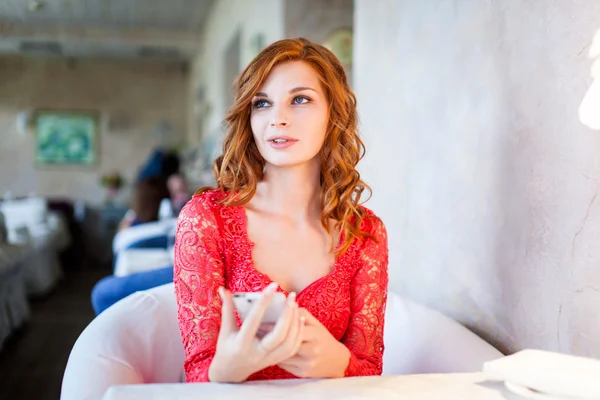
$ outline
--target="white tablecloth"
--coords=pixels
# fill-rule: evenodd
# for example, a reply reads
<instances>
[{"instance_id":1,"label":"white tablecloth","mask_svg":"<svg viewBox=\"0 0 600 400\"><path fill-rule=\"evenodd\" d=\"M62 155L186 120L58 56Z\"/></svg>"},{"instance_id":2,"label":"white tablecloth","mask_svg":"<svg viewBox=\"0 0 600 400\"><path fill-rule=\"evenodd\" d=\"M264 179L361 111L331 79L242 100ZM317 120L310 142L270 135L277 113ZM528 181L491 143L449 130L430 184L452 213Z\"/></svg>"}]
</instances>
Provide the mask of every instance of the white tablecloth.
<instances>
[{"instance_id":1,"label":"white tablecloth","mask_svg":"<svg viewBox=\"0 0 600 400\"><path fill-rule=\"evenodd\" d=\"M210 383L188 384L163 384L116 386L109 389L102 400L115 400L192 399L196 400L209 399L255 399L259 400L274 399L294 400L371 399L434 400L521 400L524 399L507 391L502 382L488 381L482 373L470 374L410 375L318 380L298 380L251 382L240 384L218 384Z\"/></svg>"},{"instance_id":2,"label":"white tablecloth","mask_svg":"<svg viewBox=\"0 0 600 400\"><path fill-rule=\"evenodd\" d=\"M114 272L114 276L120 277L129 275L134 273L147 271L155 269L167 267L173 264L173 252L165 249L131 249L127 250L121 250L118 254Z\"/></svg>"}]
</instances>

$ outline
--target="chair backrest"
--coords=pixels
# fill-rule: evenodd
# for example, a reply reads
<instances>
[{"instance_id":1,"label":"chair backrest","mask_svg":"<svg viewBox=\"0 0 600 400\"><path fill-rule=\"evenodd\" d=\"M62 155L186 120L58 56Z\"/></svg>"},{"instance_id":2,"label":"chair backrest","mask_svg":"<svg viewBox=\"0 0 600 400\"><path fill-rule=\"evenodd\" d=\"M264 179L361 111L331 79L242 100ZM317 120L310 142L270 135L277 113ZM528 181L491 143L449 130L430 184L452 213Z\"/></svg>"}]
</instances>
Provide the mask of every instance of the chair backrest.
<instances>
[{"instance_id":1,"label":"chair backrest","mask_svg":"<svg viewBox=\"0 0 600 400\"><path fill-rule=\"evenodd\" d=\"M9 200L0 202L0 211L4 213L6 227L9 230L17 229L23 227L27 227L31 230L35 230L39 225L43 225L46 220L48 209L46 199L35 197L26 198L17 200Z\"/></svg>"},{"instance_id":2,"label":"chair backrest","mask_svg":"<svg viewBox=\"0 0 600 400\"><path fill-rule=\"evenodd\" d=\"M177 221L176 218L169 219L160 221L145 223L128 228L118 232L113 240L113 252L116 256L120 250L131 248L134 246L141 247L138 243L145 240L157 238L157 237L164 238L164 247L167 248L168 236L175 226Z\"/></svg>"},{"instance_id":3,"label":"chair backrest","mask_svg":"<svg viewBox=\"0 0 600 400\"><path fill-rule=\"evenodd\" d=\"M100 399L109 386L121 384L172 383L184 381L183 364L185 357L178 326L177 313L173 283L145 291L135 293L109 308L93 320L78 338L71 352L62 382L61 399Z\"/></svg>"},{"instance_id":4,"label":"chair backrest","mask_svg":"<svg viewBox=\"0 0 600 400\"><path fill-rule=\"evenodd\" d=\"M119 384L174 383L184 380L183 363L185 358L179 330L173 284L171 283L143 292L138 292L120 301L99 315L83 332L73 347L63 379L61 399L65 400L100 397L108 387ZM390 293L385 318L385 349L383 362L385 375L424 373L480 372L484 362L502 357L501 353L461 325L437 312Z\"/></svg>"},{"instance_id":5,"label":"chair backrest","mask_svg":"<svg viewBox=\"0 0 600 400\"><path fill-rule=\"evenodd\" d=\"M439 312L416 303L406 298L389 293L385 318L384 342L385 348L383 362L383 375L390 375L432 373L459 373L480 372L484 362L496 359L504 356L499 351L475 334L454 320L445 316Z\"/></svg>"},{"instance_id":6,"label":"chair backrest","mask_svg":"<svg viewBox=\"0 0 600 400\"><path fill-rule=\"evenodd\" d=\"M127 249L151 249L162 248L166 249L167 247L168 239L166 235L161 235L159 236L149 237L130 243L127 247Z\"/></svg>"}]
</instances>

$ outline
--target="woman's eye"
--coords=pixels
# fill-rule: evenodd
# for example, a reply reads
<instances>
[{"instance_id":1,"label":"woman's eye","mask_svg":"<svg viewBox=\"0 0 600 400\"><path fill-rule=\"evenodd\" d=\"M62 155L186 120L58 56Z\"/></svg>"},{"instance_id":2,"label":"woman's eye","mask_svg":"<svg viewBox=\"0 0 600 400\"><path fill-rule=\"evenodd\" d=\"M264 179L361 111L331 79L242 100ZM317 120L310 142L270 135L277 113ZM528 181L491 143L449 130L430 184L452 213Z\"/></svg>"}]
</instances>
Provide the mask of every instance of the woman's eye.
<instances>
[{"instance_id":1,"label":"woman's eye","mask_svg":"<svg viewBox=\"0 0 600 400\"><path fill-rule=\"evenodd\" d=\"M304 104L309 102L311 100L307 97L303 96L296 96L293 100L293 104Z\"/></svg>"},{"instance_id":2,"label":"woman's eye","mask_svg":"<svg viewBox=\"0 0 600 400\"><path fill-rule=\"evenodd\" d=\"M253 103L253 107L256 108L263 108L267 106L268 104L269 103L265 100L257 100Z\"/></svg>"}]
</instances>

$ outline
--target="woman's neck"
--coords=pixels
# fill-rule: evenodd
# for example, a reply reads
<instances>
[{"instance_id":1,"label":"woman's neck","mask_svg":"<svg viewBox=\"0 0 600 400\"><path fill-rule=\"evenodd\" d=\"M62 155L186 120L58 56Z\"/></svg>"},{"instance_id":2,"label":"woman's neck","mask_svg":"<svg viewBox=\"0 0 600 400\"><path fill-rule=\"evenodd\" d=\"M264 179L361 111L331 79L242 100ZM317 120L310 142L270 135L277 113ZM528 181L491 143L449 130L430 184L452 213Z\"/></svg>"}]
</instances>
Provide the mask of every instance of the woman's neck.
<instances>
[{"instance_id":1,"label":"woman's neck","mask_svg":"<svg viewBox=\"0 0 600 400\"><path fill-rule=\"evenodd\" d=\"M268 165L266 166L263 180L257 186L257 193L251 202L252 206L259 210L285 217L298 221L319 218L321 214L320 197L320 165L313 163L292 167L281 168Z\"/></svg>"}]
</instances>

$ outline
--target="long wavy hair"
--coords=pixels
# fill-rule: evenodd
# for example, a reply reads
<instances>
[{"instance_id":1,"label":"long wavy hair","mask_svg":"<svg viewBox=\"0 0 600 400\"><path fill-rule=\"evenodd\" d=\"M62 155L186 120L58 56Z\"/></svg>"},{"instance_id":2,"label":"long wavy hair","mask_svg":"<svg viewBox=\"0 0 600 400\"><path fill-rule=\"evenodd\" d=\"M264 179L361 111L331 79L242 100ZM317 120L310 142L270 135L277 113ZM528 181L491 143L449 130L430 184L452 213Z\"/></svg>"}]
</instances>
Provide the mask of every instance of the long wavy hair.
<instances>
[{"instance_id":1,"label":"long wavy hair","mask_svg":"<svg viewBox=\"0 0 600 400\"><path fill-rule=\"evenodd\" d=\"M335 228L343 232L345 239L336 250L336 255L343 253L357 237L373 237L360 229L362 221L367 215L359 205L365 189L370 195L371 190L361 179L356 166L365 154L365 146L358 134L357 123L356 97L348 85L346 73L336 56L326 48L303 38L280 40L263 49L234 82L235 100L224 120L227 131L223 144L223 154L216 159L213 166L213 174L219 189L225 193L223 205L242 205L248 203L255 194L257 185L263 178L265 161L260 154L253 137L250 121L252 100L269 74L276 65L289 61L301 61L310 65L317 74L321 84L326 92L329 104L329 120L325 140L320 153L321 160L320 183L321 223L332 238L331 251L334 242L329 220L335 221ZM201 193L215 188L205 186L196 193Z\"/></svg>"}]
</instances>

